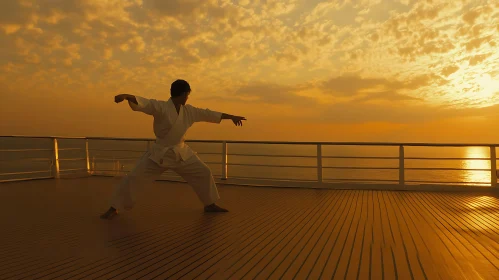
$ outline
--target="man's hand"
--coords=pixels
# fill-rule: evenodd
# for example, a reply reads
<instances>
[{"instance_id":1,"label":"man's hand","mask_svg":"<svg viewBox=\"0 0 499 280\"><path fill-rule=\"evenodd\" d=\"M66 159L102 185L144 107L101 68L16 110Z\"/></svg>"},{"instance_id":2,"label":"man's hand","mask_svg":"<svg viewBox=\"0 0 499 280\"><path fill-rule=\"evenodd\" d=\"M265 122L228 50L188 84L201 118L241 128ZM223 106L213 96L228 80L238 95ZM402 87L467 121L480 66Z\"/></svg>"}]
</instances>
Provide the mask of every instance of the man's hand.
<instances>
[{"instance_id":1,"label":"man's hand","mask_svg":"<svg viewBox=\"0 0 499 280\"><path fill-rule=\"evenodd\" d=\"M236 116L232 116L232 118L231 119L236 126L242 126L242 121L247 119L244 117Z\"/></svg>"},{"instance_id":2,"label":"man's hand","mask_svg":"<svg viewBox=\"0 0 499 280\"><path fill-rule=\"evenodd\" d=\"M115 96L115 102L118 103L123 102L121 101L127 100L135 104L139 104L138 103L135 96L127 94L120 94Z\"/></svg>"},{"instance_id":3,"label":"man's hand","mask_svg":"<svg viewBox=\"0 0 499 280\"><path fill-rule=\"evenodd\" d=\"M118 103L119 103L125 100L127 95L125 94L118 94L120 95L116 95L115 98L115 102Z\"/></svg>"},{"instance_id":4,"label":"man's hand","mask_svg":"<svg viewBox=\"0 0 499 280\"><path fill-rule=\"evenodd\" d=\"M232 120L235 125L238 126L242 126L242 121L247 119L245 117L230 115L231 114L222 113L221 119L228 119Z\"/></svg>"}]
</instances>

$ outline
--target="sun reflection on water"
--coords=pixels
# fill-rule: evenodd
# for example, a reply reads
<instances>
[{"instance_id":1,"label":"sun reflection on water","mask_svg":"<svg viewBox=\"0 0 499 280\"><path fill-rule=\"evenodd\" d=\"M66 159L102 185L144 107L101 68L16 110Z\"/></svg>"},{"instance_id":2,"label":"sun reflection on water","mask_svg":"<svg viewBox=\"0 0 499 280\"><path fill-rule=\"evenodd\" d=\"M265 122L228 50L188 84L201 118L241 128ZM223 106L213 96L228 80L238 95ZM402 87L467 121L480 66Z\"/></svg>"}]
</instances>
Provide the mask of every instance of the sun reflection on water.
<instances>
[{"instance_id":1,"label":"sun reflection on water","mask_svg":"<svg viewBox=\"0 0 499 280\"><path fill-rule=\"evenodd\" d=\"M484 160L463 160L463 169L481 169L480 171L472 170L468 170L464 171L463 176L464 181L477 183L480 182L482 186L485 185L490 186L491 176L489 169L490 169L490 160L486 159L490 157L490 153L489 148L485 147L467 147L465 153L465 158L484 158Z\"/></svg>"}]
</instances>

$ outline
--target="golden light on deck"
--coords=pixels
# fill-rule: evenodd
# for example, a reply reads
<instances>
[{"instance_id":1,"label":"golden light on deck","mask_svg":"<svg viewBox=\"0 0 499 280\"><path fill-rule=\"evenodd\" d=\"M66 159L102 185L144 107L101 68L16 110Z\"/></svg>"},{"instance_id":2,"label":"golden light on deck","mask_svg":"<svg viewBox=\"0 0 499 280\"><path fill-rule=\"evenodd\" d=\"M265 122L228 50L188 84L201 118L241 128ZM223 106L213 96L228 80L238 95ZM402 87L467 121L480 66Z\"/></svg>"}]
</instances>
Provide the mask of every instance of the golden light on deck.
<instances>
[{"instance_id":1,"label":"golden light on deck","mask_svg":"<svg viewBox=\"0 0 499 280\"><path fill-rule=\"evenodd\" d=\"M483 232L488 231L495 228L496 226L494 222L497 216L494 212L494 207L497 203L497 198L490 196L477 196L469 199L470 202L466 203L465 206L467 210L463 212L463 218L473 222L473 226L463 227L463 229L467 229L472 228L478 232Z\"/></svg>"},{"instance_id":2,"label":"golden light on deck","mask_svg":"<svg viewBox=\"0 0 499 280\"><path fill-rule=\"evenodd\" d=\"M472 199L471 202L467 203L466 205L468 208L475 209L487 208L490 207L490 204L496 203L497 199L491 196L480 196Z\"/></svg>"}]
</instances>

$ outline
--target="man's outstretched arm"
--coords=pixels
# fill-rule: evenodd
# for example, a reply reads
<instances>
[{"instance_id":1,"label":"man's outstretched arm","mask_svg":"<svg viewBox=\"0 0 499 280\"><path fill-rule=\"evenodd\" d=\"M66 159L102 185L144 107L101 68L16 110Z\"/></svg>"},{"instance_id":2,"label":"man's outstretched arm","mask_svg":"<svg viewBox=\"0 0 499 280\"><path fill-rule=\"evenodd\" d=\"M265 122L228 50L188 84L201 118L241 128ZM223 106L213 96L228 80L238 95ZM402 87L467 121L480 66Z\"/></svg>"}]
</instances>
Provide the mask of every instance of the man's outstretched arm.
<instances>
[{"instance_id":1,"label":"man's outstretched arm","mask_svg":"<svg viewBox=\"0 0 499 280\"><path fill-rule=\"evenodd\" d=\"M245 117L237 116L210 110L211 109L203 109L187 104L186 107L194 123L195 122L199 122L220 123L223 119L231 119L236 126L242 126L242 121L247 119Z\"/></svg>"},{"instance_id":2,"label":"man's outstretched arm","mask_svg":"<svg viewBox=\"0 0 499 280\"><path fill-rule=\"evenodd\" d=\"M119 103L125 100L127 100L130 106L133 111L139 111L151 115L156 116L161 113L161 106L158 100L152 99L148 99L138 96L127 94L120 94L115 96L115 103Z\"/></svg>"}]
</instances>

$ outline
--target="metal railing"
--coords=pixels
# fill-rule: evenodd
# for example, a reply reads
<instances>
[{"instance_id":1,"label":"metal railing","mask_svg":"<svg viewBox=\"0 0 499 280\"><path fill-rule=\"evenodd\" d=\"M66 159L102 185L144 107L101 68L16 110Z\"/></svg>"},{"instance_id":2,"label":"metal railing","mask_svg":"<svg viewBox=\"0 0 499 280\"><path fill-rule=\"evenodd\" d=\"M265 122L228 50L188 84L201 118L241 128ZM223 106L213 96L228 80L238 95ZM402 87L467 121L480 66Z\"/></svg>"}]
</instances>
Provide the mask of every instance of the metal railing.
<instances>
[{"instance_id":1,"label":"metal railing","mask_svg":"<svg viewBox=\"0 0 499 280\"><path fill-rule=\"evenodd\" d=\"M321 184L328 182L388 182L403 186L409 183L459 184L468 185L479 184L497 187L496 144L465 143L401 143L359 142L296 142L262 141L229 141L207 140L191 140L185 142L192 143L217 144L221 145L221 153L211 152L204 153L200 152L197 154L209 156L221 156L220 161L205 161L205 163L220 165L221 169L220 180L234 179L249 180L247 179L278 181L300 181ZM16 172L0 172L0 181L49 178L60 178L68 174L83 173L90 175L109 174L114 175L123 173L123 162L137 161L138 157L97 157L91 153L106 152L143 153L154 139L146 138L74 137L11 136L10 136L0 136L0 139L20 140L25 139L51 139L51 148L14 148L0 147L0 153L21 153L50 152L51 158L30 157L19 159L1 159L0 162L29 161L50 161L50 168L46 170L20 170ZM482 171L490 172L490 182L471 182L416 180L406 180L407 171ZM237 167L315 169L316 175L314 179L294 179L290 178L229 176L230 166ZM438 147L442 148L459 147L487 147L489 151L489 157L406 157L405 152L406 147ZM253 144L266 145L293 145L315 147L316 155L279 154L281 155L265 153L229 153L229 146L236 144L249 145ZM374 156L358 155L354 156L336 155L324 155L324 148L333 146L376 147L387 147L398 148L398 156ZM381 170L398 172L398 178L387 179L373 178L325 178L324 172L329 170ZM490 168L425 167L407 167L407 161L431 161L475 161L489 161ZM235 163L230 162L231 157L275 158L288 159L292 158L315 159L316 165L311 165L252 163ZM324 164L324 160L330 159L343 160L390 160L398 162L397 166L329 166ZM118 149L92 149L90 141L144 142L145 146L142 150ZM83 141L84 146L79 148L61 148L59 141L72 140ZM61 152L78 151L84 152L83 156L70 158L61 158ZM111 162L114 166L110 169L100 169L95 167L96 162ZM75 167L61 169L61 164L66 162L79 162L83 164ZM41 176L21 177L27 174L42 174ZM15 178L5 178L14 175L19 176Z\"/></svg>"}]
</instances>

